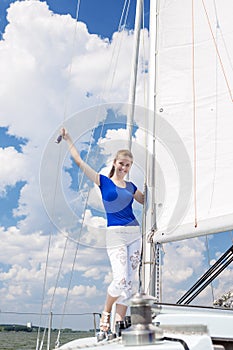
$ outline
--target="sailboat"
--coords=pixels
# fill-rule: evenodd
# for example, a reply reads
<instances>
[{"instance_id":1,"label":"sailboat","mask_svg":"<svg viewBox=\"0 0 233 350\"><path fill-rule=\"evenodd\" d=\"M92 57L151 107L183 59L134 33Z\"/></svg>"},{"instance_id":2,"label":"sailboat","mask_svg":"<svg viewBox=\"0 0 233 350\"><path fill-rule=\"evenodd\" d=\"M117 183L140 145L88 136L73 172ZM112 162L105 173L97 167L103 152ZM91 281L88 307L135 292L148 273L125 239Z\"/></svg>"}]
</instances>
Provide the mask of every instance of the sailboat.
<instances>
[{"instance_id":1,"label":"sailboat","mask_svg":"<svg viewBox=\"0 0 233 350\"><path fill-rule=\"evenodd\" d=\"M233 349L233 310L222 307L217 301L214 307L192 306L188 304L225 268L232 262L233 250L231 246L227 251L174 306L160 301L160 279L159 252L162 244L232 230L233 226L233 211L232 207L233 189L233 139L232 135L233 97L233 42L232 38L233 30L231 14L232 4L230 0L224 2L180 0L176 1L150 0L150 52L148 68L149 82L147 107L136 106L135 99L137 80L139 44L143 9L143 0L137 0L135 26L135 40L130 95L126 110L125 106L112 104L102 107L100 114L110 110L115 112L114 116L119 116L119 121L114 117L113 129L117 123L125 123L128 136L128 145L139 158L139 169L144 168L146 175L145 183L146 203L143 218L143 261L141 275L141 285L139 291L129 302L131 313L131 322L115 334L108 336L79 339L56 348L61 350L89 348L120 349L130 346L131 349L153 349L228 350ZM135 142L135 135L138 130L145 134L142 145ZM92 124L88 112L85 116L85 123ZM142 153L146 149L146 156Z\"/></svg>"}]
</instances>

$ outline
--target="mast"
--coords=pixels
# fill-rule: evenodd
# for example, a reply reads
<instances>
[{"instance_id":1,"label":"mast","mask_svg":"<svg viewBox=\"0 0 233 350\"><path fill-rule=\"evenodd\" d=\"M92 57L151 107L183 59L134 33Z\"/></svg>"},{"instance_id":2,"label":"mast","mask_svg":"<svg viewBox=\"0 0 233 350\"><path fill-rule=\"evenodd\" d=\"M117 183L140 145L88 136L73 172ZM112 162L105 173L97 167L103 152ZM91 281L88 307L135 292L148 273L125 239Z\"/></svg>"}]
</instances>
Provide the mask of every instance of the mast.
<instances>
[{"instance_id":1,"label":"mast","mask_svg":"<svg viewBox=\"0 0 233 350\"><path fill-rule=\"evenodd\" d=\"M135 105L136 91L137 76L138 62L139 51L140 35L141 24L142 18L143 4L143 0L137 0L136 7L135 21L134 28L134 42L132 60L131 75L130 82L130 86L128 102L127 122L128 138L128 149L131 150L132 144L132 137L133 125Z\"/></svg>"},{"instance_id":2,"label":"mast","mask_svg":"<svg viewBox=\"0 0 233 350\"><path fill-rule=\"evenodd\" d=\"M155 116L156 106L156 61L157 39L156 40L158 22L157 17L157 0L150 0L150 41L149 74L149 85L148 108L150 112L153 111L153 125L151 126L153 130L153 146L152 155L148 157L148 149L147 152L147 158L146 181L148 185L149 183L151 196L150 200L151 206L148 211L144 215L143 246L143 256L142 283L142 289L159 299L159 268L156 264L156 271L154 264L155 258L155 254L157 254L156 262L159 261L158 253L159 249L155 251L153 242L148 244L147 239L148 233L153 234L157 227L156 222L155 186L155 137L156 121ZM130 85L128 104L127 120L128 140L128 149L131 150L132 144L132 138L134 115L135 107L136 89L139 49L140 35L143 7L144 0L137 0L134 30L134 42L132 62Z\"/></svg>"},{"instance_id":3,"label":"mast","mask_svg":"<svg viewBox=\"0 0 233 350\"><path fill-rule=\"evenodd\" d=\"M155 143L156 127L156 74L157 52L158 14L158 0L150 0L150 20L149 31L150 35L149 72L148 101L148 108L149 112L152 116L152 125L149 126L152 128L152 135L153 139L151 156L147 149L147 158L148 156L147 165L148 166L147 173L147 186L150 187L150 196L147 200L150 204L146 214L146 227L144 236L143 253L144 258L143 281L144 287L147 292L155 297L159 300L160 281L159 280L159 268L158 264L159 260L159 249L156 249L152 238L150 243L147 242L147 236L153 237L154 233L157 229L156 216L155 189L155 161L156 147ZM149 192L147 189L147 195Z\"/></svg>"}]
</instances>

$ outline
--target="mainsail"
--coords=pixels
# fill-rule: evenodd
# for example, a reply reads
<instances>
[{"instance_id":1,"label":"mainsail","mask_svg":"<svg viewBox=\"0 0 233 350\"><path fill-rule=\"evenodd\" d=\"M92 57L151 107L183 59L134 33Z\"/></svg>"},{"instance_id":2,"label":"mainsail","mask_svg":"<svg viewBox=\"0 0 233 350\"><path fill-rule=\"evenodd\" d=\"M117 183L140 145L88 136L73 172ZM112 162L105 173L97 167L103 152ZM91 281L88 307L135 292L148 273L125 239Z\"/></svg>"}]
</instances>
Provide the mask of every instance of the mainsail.
<instances>
[{"instance_id":1,"label":"mainsail","mask_svg":"<svg viewBox=\"0 0 233 350\"><path fill-rule=\"evenodd\" d=\"M233 226L233 208L232 204L233 192L233 139L232 135L233 125L233 68L232 64L233 54L233 36L232 18L233 4L231 0L224 1L224 7L221 1L193 1L182 0L174 2L162 0L158 2L160 8L150 10L158 14L158 25L154 26L157 31L157 44L150 56L156 58L155 79L151 81L155 88L150 87L150 109L155 110L156 116L156 160L154 169L156 181L156 194L155 199L157 222L157 230L154 236L154 242L164 242L231 230Z\"/></svg>"}]
</instances>

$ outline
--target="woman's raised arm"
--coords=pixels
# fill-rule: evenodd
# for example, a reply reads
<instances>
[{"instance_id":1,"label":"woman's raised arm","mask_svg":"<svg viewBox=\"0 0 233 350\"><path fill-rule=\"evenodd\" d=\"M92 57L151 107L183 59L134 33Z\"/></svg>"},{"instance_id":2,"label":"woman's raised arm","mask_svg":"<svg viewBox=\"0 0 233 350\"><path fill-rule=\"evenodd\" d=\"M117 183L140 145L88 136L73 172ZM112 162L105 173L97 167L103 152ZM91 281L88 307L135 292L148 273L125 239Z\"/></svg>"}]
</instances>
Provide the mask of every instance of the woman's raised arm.
<instances>
[{"instance_id":1,"label":"woman's raised arm","mask_svg":"<svg viewBox=\"0 0 233 350\"><path fill-rule=\"evenodd\" d=\"M99 174L86 163L81 158L79 153L72 140L72 139L65 128L62 128L61 130L61 134L64 140L66 140L69 147L69 150L75 162L80 168L88 177L91 180L96 184L99 186L100 182L99 178Z\"/></svg>"}]
</instances>

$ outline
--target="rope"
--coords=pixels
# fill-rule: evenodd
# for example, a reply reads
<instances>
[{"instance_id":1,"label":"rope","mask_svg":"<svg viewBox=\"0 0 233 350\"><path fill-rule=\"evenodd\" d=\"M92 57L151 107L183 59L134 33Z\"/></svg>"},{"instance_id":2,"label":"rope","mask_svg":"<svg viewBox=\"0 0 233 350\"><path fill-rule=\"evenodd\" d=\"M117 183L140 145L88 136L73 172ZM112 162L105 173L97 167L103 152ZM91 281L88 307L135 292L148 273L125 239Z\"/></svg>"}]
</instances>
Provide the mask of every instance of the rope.
<instances>
[{"instance_id":1,"label":"rope","mask_svg":"<svg viewBox=\"0 0 233 350\"><path fill-rule=\"evenodd\" d=\"M190 349L185 341L182 339L170 337L165 337L162 339L167 341L174 342L178 342L182 345L185 350L190 350Z\"/></svg>"}]
</instances>

